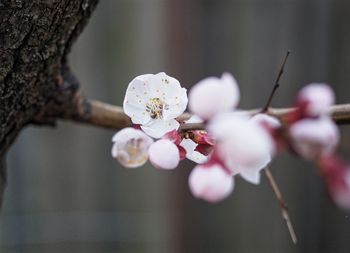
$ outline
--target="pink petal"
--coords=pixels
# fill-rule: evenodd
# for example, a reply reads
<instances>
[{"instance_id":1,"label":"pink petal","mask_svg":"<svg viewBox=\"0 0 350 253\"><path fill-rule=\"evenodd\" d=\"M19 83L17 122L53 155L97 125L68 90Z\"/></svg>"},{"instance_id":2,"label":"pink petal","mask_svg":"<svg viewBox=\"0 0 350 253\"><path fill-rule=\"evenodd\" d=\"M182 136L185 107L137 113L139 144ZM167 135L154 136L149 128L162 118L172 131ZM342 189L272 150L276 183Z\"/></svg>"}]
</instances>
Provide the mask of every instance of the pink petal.
<instances>
[{"instance_id":1,"label":"pink petal","mask_svg":"<svg viewBox=\"0 0 350 253\"><path fill-rule=\"evenodd\" d=\"M209 77L201 81L194 86L191 90L189 94L189 109L195 114L202 118L207 120L214 116L217 113L231 110L238 104L239 98L239 91L238 86L236 81L230 73L224 73L221 78Z\"/></svg>"}]
</instances>

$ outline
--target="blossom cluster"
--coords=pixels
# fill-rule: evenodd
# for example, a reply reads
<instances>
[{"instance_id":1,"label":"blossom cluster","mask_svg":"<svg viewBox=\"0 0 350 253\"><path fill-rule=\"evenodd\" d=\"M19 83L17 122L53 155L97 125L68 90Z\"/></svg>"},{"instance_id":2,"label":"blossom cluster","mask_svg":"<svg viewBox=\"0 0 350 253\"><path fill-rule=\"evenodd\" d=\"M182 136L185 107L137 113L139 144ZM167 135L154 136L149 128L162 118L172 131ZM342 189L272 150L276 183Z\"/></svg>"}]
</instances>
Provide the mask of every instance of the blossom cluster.
<instances>
[{"instance_id":1,"label":"blossom cluster","mask_svg":"<svg viewBox=\"0 0 350 253\"><path fill-rule=\"evenodd\" d=\"M190 190L195 197L211 202L218 202L229 196L233 192L235 176L239 176L251 184L259 184L261 171L269 164L274 156L284 150L289 150L298 155L315 163L324 177L333 200L340 206L350 209L350 166L338 158L335 153L339 138L339 130L330 117L329 110L335 99L332 89L328 85L316 83L304 87L299 93L295 101L295 108L282 118L277 118L267 112L251 113L237 109L240 97L240 91L236 80L230 73L224 73L220 78L208 77L194 85L187 96L187 90L181 86L178 80L163 73L139 75L129 83L123 105L124 112L131 118L133 126L117 132L113 138L112 156L118 160L125 168L136 168L142 166L149 160L153 166L160 169L171 170L177 168L181 160L188 159L198 164L191 171L188 181ZM186 120L182 116L187 107L193 116ZM204 127L200 129L183 127L199 123Z\"/></svg>"}]
</instances>

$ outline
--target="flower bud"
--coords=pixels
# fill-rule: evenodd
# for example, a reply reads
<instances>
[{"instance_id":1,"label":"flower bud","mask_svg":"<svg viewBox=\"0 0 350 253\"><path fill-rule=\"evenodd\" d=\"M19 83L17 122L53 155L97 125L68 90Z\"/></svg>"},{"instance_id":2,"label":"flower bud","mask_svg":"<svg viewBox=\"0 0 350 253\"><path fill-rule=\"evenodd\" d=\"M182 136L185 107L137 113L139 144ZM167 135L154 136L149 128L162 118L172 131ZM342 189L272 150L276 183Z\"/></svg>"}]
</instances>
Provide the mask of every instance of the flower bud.
<instances>
[{"instance_id":1,"label":"flower bud","mask_svg":"<svg viewBox=\"0 0 350 253\"><path fill-rule=\"evenodd\" d=\"M234 186L234 181L233 177L226 172L219 164L214 164L209 166L207 165L197 165L192 171L189 177L189 186L192 193L195 197L205 200L209 202L218 202L224 199L230 195L233 190Z\"/></svg>"},{"instance_id":2,"label":"flower bud","mask_svg":"<svg viewBox=\"0 0 350 253\"><path fill-rule=\"evenodd\" d=\"M334 151L339 141L339 131L336 125L330 118L325 116L321 118L315 119L305 119L298 121L291 126L289 130L289 133L292 139L292 144L296 152L303 157L307 159L315 159L322 155L330 154Z\"/></svg>"},{"instance_id":3,"label":"flower bud","mask_svg":"<svg viewBox=\"0 0 350 253\"><path fill-rule=\"evenodd\" d=\"M166 139L162 139L155 142L150 146L149 151L149 158L151 163L157 168L169 170L174 169L178 166L180 159L179 149L177 147L172 141Z\"/></svg>"},{"instance_id":4,"label":"flower bud","mask_svg":"<svg viewBox=\"0 0 350 253\"><path fill-rule=\"evenodd\" d=\"M319 83L312 83L301 89L298 95L297 100L297 107L301 108L302 112L305 116L312 117L316 117L329 114L329 107L334 104L335 96L332 89L327 84Z\"/></svg>"},{"instance_id":5,"label":"flower bud","mask_svg":"<svg viewBox=\"0 0 350 253\"><path fill-rule=\"evenodd\" d=\"M239 100L239 89L236 81L232 75L228 73L224 73L221 78L209 77L199 82L190 90L189 97L189 108L191 112L206 120L210 119L213 116L218 113L232 110L238 104Z\"/></svg>"}]
</instances>

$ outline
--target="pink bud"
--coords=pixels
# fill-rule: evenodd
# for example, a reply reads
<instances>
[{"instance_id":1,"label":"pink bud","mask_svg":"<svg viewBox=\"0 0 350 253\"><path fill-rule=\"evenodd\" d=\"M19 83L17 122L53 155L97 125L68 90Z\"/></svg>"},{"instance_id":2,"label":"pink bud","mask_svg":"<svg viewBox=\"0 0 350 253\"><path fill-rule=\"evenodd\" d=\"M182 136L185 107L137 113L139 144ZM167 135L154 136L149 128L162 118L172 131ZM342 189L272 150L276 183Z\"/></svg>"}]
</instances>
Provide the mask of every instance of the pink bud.
<instances>
[{"instance_id":1,"label":"pink bud","mask_svg":"<svg viewBox=\"0 0 350 253\"><path fill-rule=\"evenodd\" d=\"M305 119L298 121L291 126L289 132L292 139L292 144L297 153L303 157L307 159L315 159L322 155L326 155L332 153L335 149L338 143L339 139L339 131L337 127L333 121L328 117L323 117L316 119Z\"/></svg>"},{"instance_id":2,"label":"pink bud","mask_svg":"<svg viewBox=\"0 0 350 253\"><path fill-rule=\"evenodd\" d=\"M234 181L232 176L227 173L221 166L217 164L211 165L197 165L192 171L189 177L189 186L192 193L195 197L205 200L209 202L218 202L224 199L230 195L233 190L234 185Z\"/></svg>"},{"instance_id":3,"label":"pink bud","mask_svg":"<svg viewBox=\"0 0 350 253\"><path fill-rule=\"evenodd\" d=\"M171 141L166 139L162 139L155 142L150 146L148 154L149 154L149 159L152 164L157 168L169 170L174 169L178 166L180 158L179 150L175 144Z\"/></svg>"},{"instance_id":4,"label":"pink bud","mask_svg":"<svg viewBox=\"0 0 350 253\"><path fill-rule=\"evenodd\" d=\"M327 84L319 83L315 83L305 86L307 87L302 88L298 95L297 100L297 107L301 108L302 112L305 116L314 117L325 115L329 113L329 107L334 104L335 98L333 91Z\"/></svg>"},{"instance_id":5,"label":"pink bud","mask_svg":"<svg viewBox=\"0 0 350 253\"><path fill-rule=\"evenodd\" d=\"M189 108L193 113L206 120L210 119L212 117L216 114L220 112L230 111L238 104L239 98L239 89L236 81L232 75L228 73L224 73L221 78L213 77L209 77L199 82L190 90L189 97Z\"/></svg>"}]
</instances>

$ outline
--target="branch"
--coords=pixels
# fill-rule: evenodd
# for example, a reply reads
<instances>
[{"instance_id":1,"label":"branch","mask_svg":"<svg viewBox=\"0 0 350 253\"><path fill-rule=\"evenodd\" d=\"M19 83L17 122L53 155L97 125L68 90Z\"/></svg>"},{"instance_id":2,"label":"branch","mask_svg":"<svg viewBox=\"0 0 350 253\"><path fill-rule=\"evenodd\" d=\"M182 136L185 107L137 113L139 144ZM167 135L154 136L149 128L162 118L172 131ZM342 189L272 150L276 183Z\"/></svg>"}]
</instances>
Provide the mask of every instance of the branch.
<instances>
[{"instance_id":1,"label":"branch","mask_svg":"<svg viewBox=\"0 0 350 253\"><path fill-rule=\"evenodd\" d=\"M275 179L274 178L271 172L267 166L264 170L266 176L274 193L277 200L280 206L282 218L285 220L289 233L294 244L298 243L297 242L297 238L290 219L287 206L280 191Z\"/></svg>"},{"instance_id":2,"label":"branch","mask_svg":"<svg viewBox=\"0 0 350 253\"><path fill-rule=\"evenodd\" d=\"M280 85L280 79L284 71L284 68L287 61L288 57L290 53L290 51L287 51L286 55L283 61L276 79L274 85L274 86L268 99L266 104L261 111L262 113L266 113L267 112L269 108L273 98L276 92Z\"/></svg>"},{"instance_id":3,"label":"branch","mask_svg":"<svg viewBox=\"0 0 350 253\"><path fill-rule=\"evenodd\" d=\"M132 126L132 123L130 119L123 111L122 107L109 104L94 100L89 100L81 96L78 96L74 105L73 113L68 113L62 116L63 119L80 122L95 126L100 127L118 130L127 127ZM330 107L330 113L333 120L338 124L350 124L350 104L341 104ZM267 111L269 115L274 116L282 120L289 113L294 110L298 110L295 108L271 108ZM200 123L186 123L181 126L181 131L194 130L200 130L205 128L204 124ZM191 114L185 113L177 118L181 123L190 118ZM259 108L254 110L248 110L247 113L253 115L260 112Z\"/></svg>"}]
</instances>

